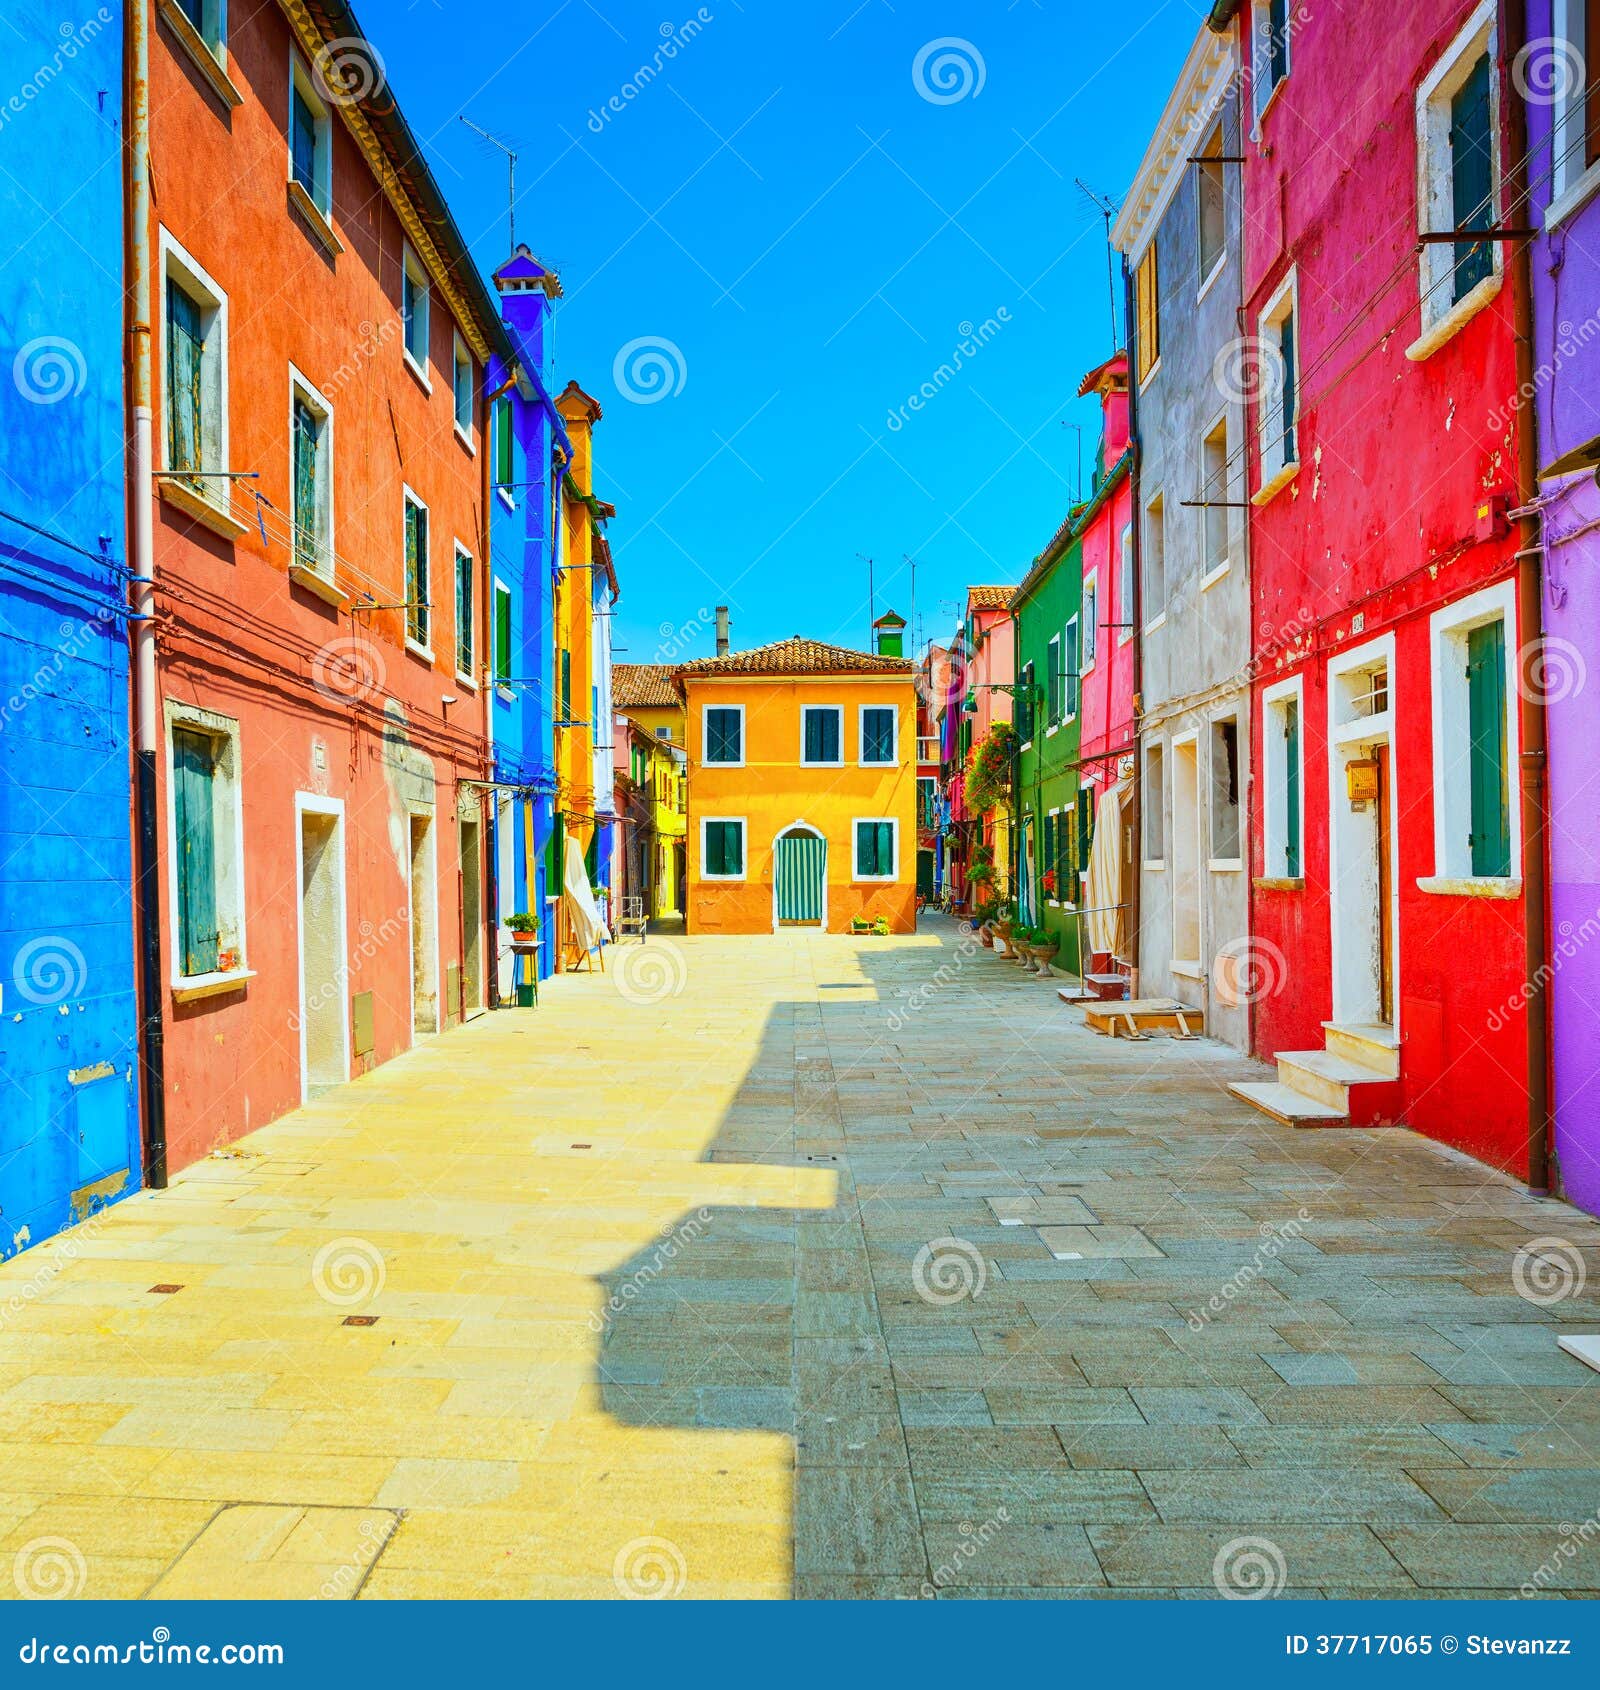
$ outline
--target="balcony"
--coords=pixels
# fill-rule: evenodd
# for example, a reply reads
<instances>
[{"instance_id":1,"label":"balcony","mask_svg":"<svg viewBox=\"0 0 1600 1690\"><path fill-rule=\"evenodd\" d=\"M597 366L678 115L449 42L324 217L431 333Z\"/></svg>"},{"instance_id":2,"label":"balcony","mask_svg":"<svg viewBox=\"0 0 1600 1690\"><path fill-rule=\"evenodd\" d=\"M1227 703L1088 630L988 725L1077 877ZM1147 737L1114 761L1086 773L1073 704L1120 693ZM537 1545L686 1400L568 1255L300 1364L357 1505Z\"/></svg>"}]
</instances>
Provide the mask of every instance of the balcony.
<instances>
[{"instance_id":1,"label":"balcony","mask_svg":"<svg viewBox=\"0 0 1600 1690\"><path fill-rule=\"evenodd\" d=\"M936 737L919 737L917 741L917 760L919 764L928 763L939 763L941 754L940 749L940 740Z\"/></svg>"}]
</instances>

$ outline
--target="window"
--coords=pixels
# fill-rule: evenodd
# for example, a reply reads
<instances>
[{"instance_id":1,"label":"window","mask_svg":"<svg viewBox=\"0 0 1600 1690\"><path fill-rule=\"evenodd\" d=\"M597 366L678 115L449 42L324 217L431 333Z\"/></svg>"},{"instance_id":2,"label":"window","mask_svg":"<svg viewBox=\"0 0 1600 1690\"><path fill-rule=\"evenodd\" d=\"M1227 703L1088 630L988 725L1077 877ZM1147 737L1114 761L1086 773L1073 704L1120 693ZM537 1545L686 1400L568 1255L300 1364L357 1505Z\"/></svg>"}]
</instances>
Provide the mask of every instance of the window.
<instances>
[{"instance_id":1,"label":"window","mask_svg":"<svg viewBox=\"0 0 1600 1690\"><path fill-rule=\"evenodd\" d=\"M429 286L425 270L410 248L406 246L403 257L402 292L402 310L403 348L407 358L426 386L429 382L428 374L429 340Z\"/></svg>"},{"instance_id":2,"label":"window","mask_svg":"<svg viewBox=\"0 0 1600 1690\"><path fill-rule=\"evenodd\" d=\"M1576 189L1590 168L1600 162L1600 78L1584 67L1600 64L1600 0L1555 0L1554 22L1558 43L1555 64L1576 70L1557 89L1561 95L1555 114L1555 191L1559 195Z\"/></svg>"},{"instance_id":3,"label":"window","mask_svg":"<svg viewBox=\"0 0 1600 1690\"><path fill-rule=\"evenodd\" d=\"M1119 564L1120 573L1114 619L1119 624L1118 643L1123 644L1132 640L1135 629L1135 554L1133 525L1129 523L1123 527L1120 541Z\"/></svg>"},{"instance_id":4,"label":"window","mask_svg":"<svg viewBox=\"0 0 1600 1690\"><path fill-rule=\"evenodd\" d=\"M237 722L208 711L170 701L166 707L171 772L168 821L171 849L174 935L174 979L178 983L244 969L242 885L239 867L242 847Z\"/></svg>"},{"instance_id":5,"label":"window","mask_svg":"<svg viewBox=\"0 0 1600 1690\"><path fill-rule=\"evenodd\" d=\"M1081 619L1081 661L1077 666L1084 675L1088 674L1093 668L1096 660L1098 621L1098 579L1096 571L1091 571L1084 577Z\"/></svg>"},{"instance_id":6,"label":"window","mask_svg":"<svg viewBox=\"0 0 1600 1690\"><path fill-rule=\"evenodd\" d=\"M936 824L936 781L931 777L917 777L917 818L919 828L928 829Z\"/></svg>"},{"instance_id":7,"label":"window","mask_svg":"<svg viewBox=\"0 0 1600 1690\"><path fill-rule=\"evenodd\" d=\"M1264 843L1266 877L1277 879L1298 879L1304 876L1302 799L1303 773L1301 682L1297 679L1271 687L1265 695L1263 760L1265 783Z\"/></svg>"},{"instance_id":8,"label":"window","mask_svg":"<svg viewBox=\"0 0 1600 1690\"><path fill-rule=\"evenodd\" d=\"M332 414L330 405L291 367L291 515L295 563L331 580L334 573L332 537Z\"/></svg>"},{"instance_id":9,"label":"window","mask_svg":"<svg viewBox=\"0 0 1600 1690\"><path fill-rule=\"evenodd\" d=\"M1203 146L1196 167L1198 268L1202 292L1220 268L1225 254L1226 232L1222 125L1215 125Z\"/></svg>"},{"instance_id":10,"label":"window","mask_svg":"<svg viewBox=\"0 0 1600 1690\"><path fill-rule=\"evenodd\" d=\"M1201 441L1201 469L1203 536L1203 581L1213 580L1230 566L1231 530L1229 456L1227 418L1222 417Z\"/></svg>"},{"instance_id":11,"label":"window","mask_svg":"<svg viewBox=\"0 0 1600 1690\"><path fill-rule=\"evenodd\" d=\"M1020 742L1025 745L1032 741L1035 728L1035 665L1030 661L1023 666L1019 679L1021 686L1017 701L1017 729Z\"/></svg>"},{"instance_id":12,"label":"window","mask_svg":"<svg viewBox=\"0 0 1600 1690\"><path fill-rule=\"evenodd\" d=\"M501 498L509 505L515 505L514 438L512 400L507 396L496 401L492 426L494 439L494 481Z\"/></svg>"},{"instance_id":13,"label":"window","mask_svg":"<svg viewBox=\"0 0 1600 1690\"><path fill-rule=\"evenodd\" d=\"M512 653L513 640L512 597L510 590L497 579L494 584L494 671L497 684L507 686L514 676Z\"/></svg>"},{"instance_id":14,"label":"window","mask_svg":"<svg viewBox=\"0 0 1600 1690\"><path fill-rule=\"evenodd\" d=\"M858 880L894 880L897 876L897 822L889 818L859 819L854 824L854 878Z\"/></svg>"},{"instance_id":15,"label":"window","mask_svg":"<svg viewBox=\"0 0 1600 1690\"><path fill-rule=\"evenodd\" d=\"M474 558L458 544L455 550L456 669L459 676L470 684L476 684Z\"/></svg>"},{"instance_id":16,"label":"window","mask_svg":"<svg viewBox=\"0 0 1600 1690\"><path fill-rule=\"evenodd\" d=\"M227 435L226 298L204 273L163 231L164 346L167 470L197 472L184 480L202 497L225 509L229 502L228 484L214 475L200 473L227 469Z\"/></svg>"},{"instance_id":17,"label":"window","mask_svg":"<svg viewBox=\"0 0 1600 1690\"><path fill-rule=\"evenodd\" d=\"M1291 17L1289 0L1255 0L1254 15L1256 36L1253 55L1253 74L1256 116L1259 122L1274 94L1290 72Z\"/></svg>"},{"instance_id":18,"label":"window","mask_svg":"<svg viewBox=\"0 0 1600 1690\"><path fill-rule=\"evenodd\" d=\"M743 740L744 706L707 706L704 711L703 762L712 765L743 766Z\"/></svg>"},{"instance_id":19,"label":"window","mask_svg":"<svg viewBox=\"0 0 1600 1690\"><path fill-rule=\"evenodd\" d=\"M1495 80L1491 67L1495 36L1493 0L1485 0L1417 91L1416 121L1423 233L1483 231L1495 223L1497 163L1494 118ZM1420 257L1423 334L1439 325L1466 296L1500 270L1502 259L1498 242L1469 238L1423 245Z\"/></svg>"},{"instance_id":20,"label":"window","mask_svg":"<svg viewBox=\"0 0 1600 1690\"><path fill-rule=\"evenodd\" d=\"M297 53L291 53L289 128L289 180L324 221L331 216L331 171L332 133L329 109L318 93L311 75Z\"/></svg>"},{"instance_id":21,"label":"window","mask_svg":"<svg viewBox=\"0 0 1600 1690\"><path fill-rule=\"evenodd\" d=\"M1062 650L1063 672L1062 679L1063 693L1067 720L1073 719L1078 715L1081 693L1080 649L1080 618L1074 617L1067 623Z\"/></svg>"},{"instance_id":22,"label":"window","mask_svg":"<svg viewBox=\"0 0 1600 1690\"><path fill-rule=\"evenodd\" d=\"M562 648L560 652L559 665L559 695L560 723L564 726L573 725L571 710L571 648Z\"/></svg>"},{"instance_id":23,"label":"window","mask_svg":"<svg viewBox=\"0 0 1600 1690\"><path fill-rule=\"evenodd\" d=\"M407 642L425 654L430 654L429 646L431 631L431 595L428 528L429 512L408 488L404 490L406 635Z\"/></svg>"},{"instance_id":24,"label":"window","mask_svg":"<svg viewBox=\"0 0 1600 1690\"><path fill-rule=\"evenodd\" d=\"M800 761L804 765L840 766L842 759L842 709L837 706L803 706L801 713L802 744Z\"/></svg>"},{"instance_id":25,"label":"window","mask_svg":"<svg viewBox=\"0 0 1600 1690\"><path fill-rule=\"evenodd\" d=\"M1211 856L1214 863L1236 864L1241 858L1240 800L1237 720L1231 717L1211 723L1210 771L1211 775Z\"/></svg>"},{"instance_id":26,"label":"window","mask_svg":"<svg viewBox=\"0 0 1600 1690\"><path fill-rule=\"evenodd\" d=\"M1262 492L1270 490L1298 464L1298 349L1295 278L1291 273L1262 314L1259 327Z\"/></svg>"},{"instance_id":27,"label":"window","mask_svg":"<svg viewBox=\"0 0 1600 1690\"><path fill-rule=\"evenodd\" d=\"M475 375L472 354L457 332L454 337L453 393L455 426L465 441L470 445L472 436Z\"/></svg>"},{"instance_id":28,"label":"window","mask_svg":"<svg viewBox=\"0 0 1600 1690\"><path fill-rule=\"evenodd\" d=\"M1432 623L1435 820L1435 875L1451 879L1511 877L1518 847L1518 822L1512 802L1511 773L1517 760L1513 642L1508 637L1514 611L1514 585L1508 582L1489 588L1434 614Z\"/></svg>"},{"instance_id":29,"label":"window","mask_svg":"<svg viewBox=\"0 0 1600 1690\"><path fill-rule=\"evenodd\" d=\"M706 818L702 822L702 878L709 880L737 880L745 877L745 837L746 825L744 819Z\"/></svg>"},{"instance_id":30,"label":"window","mask_svg":"<svg viewBox=\"0 0 1600 1690\"><path fill-rule=\"evenodd\" d=\"M1057 824L1058 816L1055 810L1044 815L1040 836L1040 860L1043 872L1055 873L1057 890L1052 902L1060 900L1062 884L1056 852Z\"/></svg>"},{"instance_id":31,"label":"window","mask_svg":"<svg viewBox=\"0 0 1600 1690\"><path fill-rule=\"evenodd\" d=\"M670 726L658 726L655 730L655 734L658 739L666 741L671 741L673 731Z\"/></svg>"},{"instance_id":32,"label":"window","mask_svg":"<svg viewBox=\"0 0 1600 1690\"><path fill-rule=\"evenodd\" d=\"M177 8L192 26L203 42L220 61L223 57L224 35L224 0L175 0Z\"/></svg>"},{"instance_id":33,"label":"window","mask_svg":"<svg viewBox=\"0 0 1600 1690\"><path fill-rule=\"evenodd\" d=\"M1164 864L1164 816L1165 794L1163 745L1158 739L1146 746L1144 756L1144 782L1140 801L1143 827L1143 849L1147 865L1158 866Z\"/></svg>"},{"instance_id":34,"label":"window","mask_svg":"<svg viewBox=\"0 0 1600 1690\"><path fill-rule=\"evenodd\" d=\"M1053 636L1049 642L1047 650L1048 665L1047 680L1047 726L1052 730L1060 723L1063 714L1062 653L1060 636Z\"/></svg>"},{"instance_id":35,"label":"window","mask_svg":"<svg viewBox=\"0 0 1600 1690\"><path fill-rule=\"evenodd\" d=\"M1145 520L1143 605L1146 629L1154 628L1164 617L1166 606L1164 497L1158 493L1146 507Z\"/></svg>"},{"instance_id":36,"label":"window","mask_svg":"<svg viewBox=\"0 0 1600 1690\"><path fill-rule=\"evenodd\" d=\"M1153 238L1135 273L1136 338L1137 342L1137 380L1141 386L1149 378L1160 358L1159 275L1156 244Z\"/></svg>"},{"instance_id":37,"label":"window","mask_svg":"<svg viewBox=\"0 0 1600 1690\"><path fill-rule=\"evenodd\" d=\"M892 707L862 706L860 724L861 743L860 760L863 765L876 766L891 766L897 763L897 711Z\"/></svg>"}]
</instances>

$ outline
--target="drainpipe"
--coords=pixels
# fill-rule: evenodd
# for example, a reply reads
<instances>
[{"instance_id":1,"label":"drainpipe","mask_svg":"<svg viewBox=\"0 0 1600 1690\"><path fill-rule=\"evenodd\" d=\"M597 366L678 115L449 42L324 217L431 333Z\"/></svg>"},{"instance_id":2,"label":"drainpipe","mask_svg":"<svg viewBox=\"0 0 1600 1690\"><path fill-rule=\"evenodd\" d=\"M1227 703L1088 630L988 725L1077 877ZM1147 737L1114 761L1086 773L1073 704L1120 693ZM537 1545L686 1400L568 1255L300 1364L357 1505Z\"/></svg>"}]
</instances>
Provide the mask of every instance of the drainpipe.
<instances>
[{"instance_id":1,"label":"drainpipe","mask_svg":"<svg viewBox=\"0 0 1600 1690\"><path fill-rule=\"evenodd\" d=\"M1142 587L1141 452L1138 413L1138 380L1132 333L1123 335L1129 351L1129 431L1132 546L1132 636L1131 643L1133 772L1131 786L1131 861L1129 881L1128 937L1131 959L1129 990L1130 1001L1140 998L1140 948L1142 857L1142 751L1139 728L1142 706ZM1124 255L1124 325L1136 324L1133 276Z\"/></svg>"},{"instance_id":2,"label":"drainpipe","mask_svg":"<svg viewBox=\"0 0 1600 1690\"><path fill-rule=\"evenodd\" d=\"M130 444L131 552L135 804L137 847L141 1089L146 1185L163 1190L168 1184L168 1152L165 1115L164 1037L156 777L159 732L154 589L153 506L154 499L151 313L149 122L149 9L144 0L135 0L128 8L126 67L129 238L127 288L132 435Z\"/></svg>"},{"instance_id":3,"label":"drainpipe","mask_svg":"<svg viewBox=\"0 0 1600 1690\"><path fill-rule=\"evenodd\" d=\"M1548 985L1550 965L1547 859L1548 844L1547 727L1543 688L1535 680L1542 647L1542 520L1538 507L1537 443L1531 413L1519 419L1517 450L1520 544L1517 556L1519 739L1527 1002L1528 1184L1532 1193L1547 1194L1551 1184L1549 1072L1550 1044ZM1516 241L1510 251L1516 370L1519 393L1535 392L1530 242ZM1523 206L1528 192L1526 114L1522 100L1512 90L1506 94L1509 204ZM1500 0L1501 77L1525 43L1526 0Z\"/></svg>"},{"instance_id":4,"label":"drainpipe","mask_svg":"<svg viewBox=\"0 0 1600 1690\"><path fill-rule=\"evenodd\" d=\"M475 651L492 656L493 630L493 471L492 408L485 395L480 426L480 493L482 516L480 556L485 562L481 574L485 589L476 616L483 633L483 644L474 641ZM501 808L499 789L491 785L487 790L489 810L488 824L480 831L487 850L486 896L484 902L485 940L488 963L486 1001L490 1010L501 1007L499 984L499 938L501 889L498 884ZM484 714L482 774L487 781L494 781L494 719L495 697L491 663L479 667L480 697Z\"/></svg>"}]
</instances>

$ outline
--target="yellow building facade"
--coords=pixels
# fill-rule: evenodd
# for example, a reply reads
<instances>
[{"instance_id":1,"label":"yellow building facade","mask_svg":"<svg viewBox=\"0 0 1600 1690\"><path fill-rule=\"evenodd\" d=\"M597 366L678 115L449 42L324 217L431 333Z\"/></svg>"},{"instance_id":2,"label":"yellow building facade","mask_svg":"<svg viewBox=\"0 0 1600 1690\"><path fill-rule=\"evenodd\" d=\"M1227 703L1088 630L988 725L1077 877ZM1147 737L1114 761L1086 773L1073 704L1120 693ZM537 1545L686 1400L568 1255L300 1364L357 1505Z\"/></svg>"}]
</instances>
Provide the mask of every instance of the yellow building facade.
<instances>
[{"instance_id":1,"label":"yellow building facade","mask_svg":"<svg viewBox=\"0 0 1600 1690\"><path fill-rule=\"evenodd\" d=\"M625 769L629 781L626 808L619 802L627 863L625 892L645 899L645 913L654 920L681 914L686 870L687 796L686 748L658 737L647 725L627 715L619 716L619 771ZM624 753L622 743L624 730L628 739Z\"/></svg>"},{"instance_id":2,"label":"yellow building facade","mask_svg":"<svg viewBox=\"0 0 1600 1690\"><path fill-rule=\"evenodd\" d=\"M897 934L915 931L915 861L916 715L912 663L902 658L869 654L795 637L771 645L681 665L673 678L685 706L689 774L687 924L690 933L765 933L792 926L847 933L855 920L881 921Z\"/></svg>"}]
</instances>

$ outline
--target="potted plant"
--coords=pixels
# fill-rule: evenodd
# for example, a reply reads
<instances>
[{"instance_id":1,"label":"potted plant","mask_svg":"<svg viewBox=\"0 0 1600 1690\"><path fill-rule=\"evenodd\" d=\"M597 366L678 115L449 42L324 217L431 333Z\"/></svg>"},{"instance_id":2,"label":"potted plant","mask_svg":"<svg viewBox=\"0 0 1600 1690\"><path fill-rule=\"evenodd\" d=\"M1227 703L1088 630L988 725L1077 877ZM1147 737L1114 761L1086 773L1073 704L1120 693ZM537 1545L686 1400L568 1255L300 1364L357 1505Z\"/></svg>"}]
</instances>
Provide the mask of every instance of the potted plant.
<instances>
[{"instance_id":1,"label":"potted plant","mask_svg":"<svg viewBox=\"0 0 1600 1690\"><path fill-rule=\"evenodd\" d=\"M504 924L510 933L510 946L514 960L515 996L518 1007L533 1008L537 1001L537 957L539 938L539 921L535 912L512 912L505 917ZM519 968L517 958L526 959L526 969Z\"/></svg>"},{"instance_id":2,"label":"potted plant","mask_svg":"<svg viewBox=\"0 0 1600 1690\"><path fill-rule=\"evenodd\" d=\"M996 940L997 955L1014 957L1016 953L1010 947L1015 926L1010 902L1003 902L998 905L996 919L992 925Z\"/></svg>"},{"instance_id":3,"label":"potted plant","mask_svg":"<svg viewBox=\"0 0 1600 1690\"><path fill-rule=\"evenodd\" d=\"M504 924L511 934L511 946L514 951L530 951L536 949L538 943L539 923L537 915L531 912L515 912L505 917Z\"/></svg>"},{"instance_id":4,"label":"potted plant","mask_svg":"<svg viewBox=\"0 0 1600 1690\"><path fill-rule=\"evenodd\" d=\"M1039 978L1049 978L1051 974L1051 962L1058 952L1060 944L1059 937L1042 926L1033 931L1032 959L1037 965L1037 970Z\"/></svg>"},{"instance_id":5,"label":"potted plant","mask_svg":"<svg viewBox=\"0 0 1600 1690\"><path fill-rule=\"evenodd\" d=\"M1057 891L1057 872L1053 869L1047 869L1041 877L1042 890L1047 898L1055 899Z\"/></svg>"},{"instance_id":6,"label":"potted plant","mask_svg":"<svg viewBox=\"0 0 1600 1690\"><path fill-rule=\"evenodd\" d=\"M982 945L986 948L991 948L994 943L993 923L996 915L997 907L993 900L980 903L973 912L972 923Z\"/></svg>"}]
</instances>

